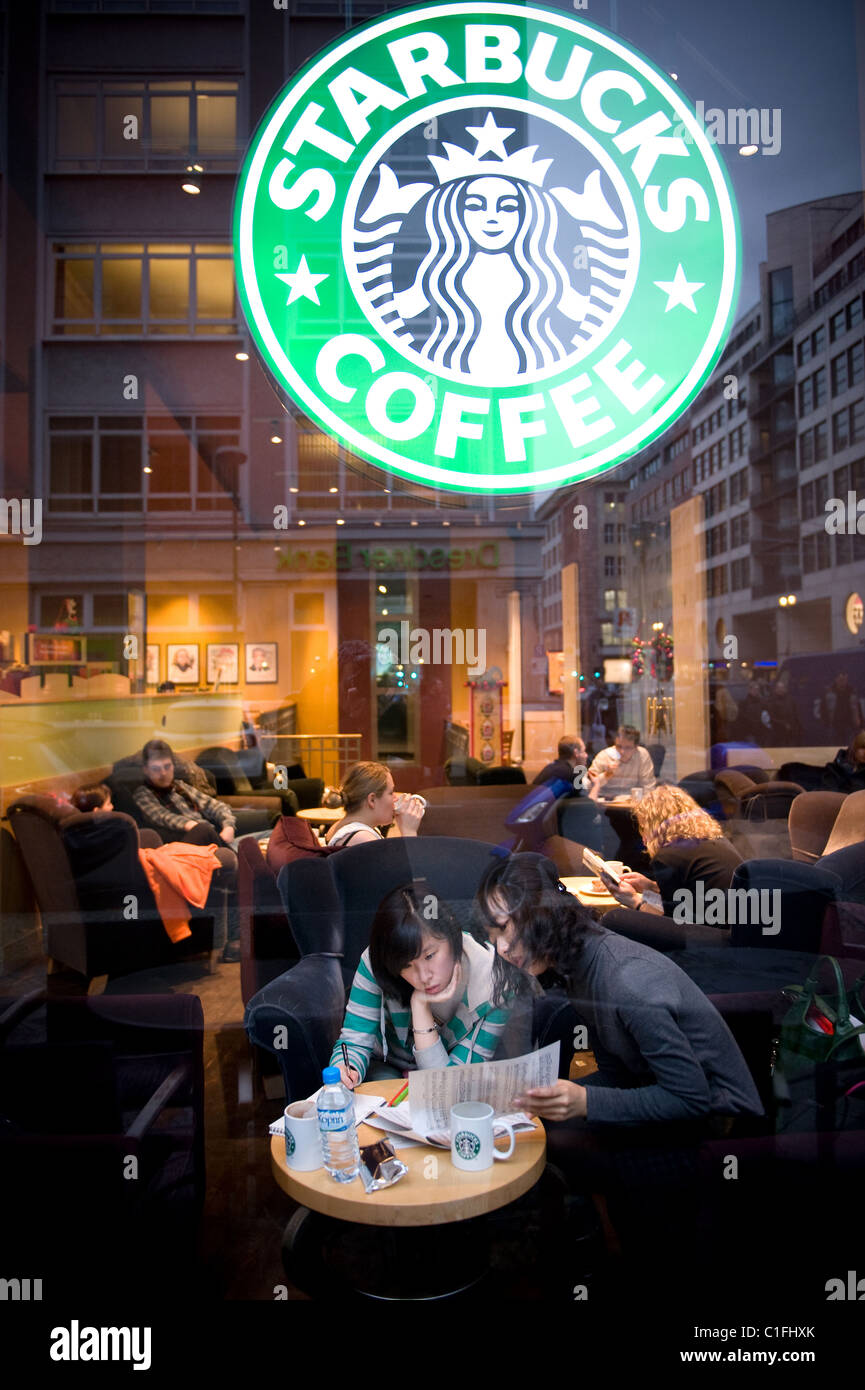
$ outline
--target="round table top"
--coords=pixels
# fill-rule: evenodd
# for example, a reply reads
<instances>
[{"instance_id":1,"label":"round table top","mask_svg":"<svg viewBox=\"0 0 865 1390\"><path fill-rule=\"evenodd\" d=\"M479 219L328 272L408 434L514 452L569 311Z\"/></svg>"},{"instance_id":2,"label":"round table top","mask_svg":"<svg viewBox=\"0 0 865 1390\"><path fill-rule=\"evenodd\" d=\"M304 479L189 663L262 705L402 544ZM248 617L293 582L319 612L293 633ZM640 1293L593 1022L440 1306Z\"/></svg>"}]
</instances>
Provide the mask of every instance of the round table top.
<instances>
[{"instance_id":1,"label":"round table top","mask_svg":"<svg viewBox=\"0 0 865 1390\"><path fill-rule=\"evenodd\" d=\"M306 808L298 811L298 817L315 823L331 825L344 818L345 814L344 808L319 807L321 808Z\"/></svg>"},{"instance_id":2,"label":"round table top","mask_svg":"<svg viewBox=\"0 0 865 1390\"><path fill-rule=\"evenodd\" d=\"M473 1174L454 1168L448 1150L425 1145L397 1150L397 1156L408 1168L408 1173L392 1186L367 1195L360 1177L349 1183L339 1184L322 1168L311 1172L298 1172L287 1168L284 1135L271 1135L271 1166L277 1182L299 1204L326 1215L361 1224L402 1227L435 1225L470 1219L505 1206L531 1188L542 1173L545 1164L546 1138L543 1124L536 1118L534 1131L517 1133L514 1153L509 1160L494 1161L490 1169ZM396 1079L360 1084L358 1093L378 1094L390 1099L405 1083ZM360 1147L388 1137L384 1132L364 1124L357 1128Z\"/></svg>"}]
</instances>

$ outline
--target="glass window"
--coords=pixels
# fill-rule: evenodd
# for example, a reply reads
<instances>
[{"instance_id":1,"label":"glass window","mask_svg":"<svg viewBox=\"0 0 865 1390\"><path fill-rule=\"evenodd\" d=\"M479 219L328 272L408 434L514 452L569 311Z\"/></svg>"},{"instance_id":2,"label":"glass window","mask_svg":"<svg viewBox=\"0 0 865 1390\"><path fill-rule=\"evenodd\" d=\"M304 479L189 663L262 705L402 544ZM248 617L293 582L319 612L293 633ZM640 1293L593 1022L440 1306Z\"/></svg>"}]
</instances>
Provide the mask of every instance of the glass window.
<instances>
[{"instance_id":1,"label":"glass window","mask_svg":"<svg viewBox=\"0 0 865 1390\"><path fill-rule=\"evenodd\" d=\"M59 95L57 101L57 152L60 157L72 157L86 161L96 154L96 96L83 95Z\"/></svg>"},{"instance_id":2,"label":"glass window","mask_svg":"<svg viewBox=\"0 0 865 1390\"><path fill-rule=\"evenodd\" d=\"M154 256L149 261L149 311L151 319L188 319L190 288L190 259L176 259L168 257Z\"/></svg>"},{"instance_id":3,"label":"glass window","mask_svg":"<svg viewBox=\"0 0 865 1390\"><path fill-rule=\"evenodd\" d=\"M846 353L842 353L832 360L831 366L832 372L832 395L834 396L848 390L848 366Z\"/></svg>"},{"instance_id":4,"label":"glass window","mask_svg":"<svg viewBox=\"0 0 865 1390\"><path fill-rule=\"evenodd\" d=\"M188 98L181 96L154 96L150 99L150 139L151 149L154 154L168 154L190 150L190 110Z\"/></svg>"},{"instance_id":5,"label":"glass window","mask_svg":"<svg viewBox=\"0 0 865 1390\"><path fill-rule=\"evenodd\" d=\"M138 323L141 319L142 264L140 260L105 258L102 263L102 314L104 318L129 320Z\"/></svg>"}]
</instances>

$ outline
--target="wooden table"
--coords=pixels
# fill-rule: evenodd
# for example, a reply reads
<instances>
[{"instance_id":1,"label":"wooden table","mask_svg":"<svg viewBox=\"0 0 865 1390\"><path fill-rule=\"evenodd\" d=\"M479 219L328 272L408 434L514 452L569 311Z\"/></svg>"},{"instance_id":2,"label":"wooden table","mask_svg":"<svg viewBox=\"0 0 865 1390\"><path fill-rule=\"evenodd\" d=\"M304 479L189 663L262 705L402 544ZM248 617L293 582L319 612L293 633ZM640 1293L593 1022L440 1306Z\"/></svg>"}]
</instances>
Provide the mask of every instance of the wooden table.
<instances>
[{"instance_id":1,"label":"wooden table","mask_svg":"<svg viewBox=\"0 0 865 1390\"><path fill-rule=\"evenodd\" d=\"M578 899L583 906L596 911L602 915L613 908L620 907L620 903L608 892L597 895L588 892L594 876L572 876L562 877L561 881L567 889L571 893Z\"/></svg>"},{"instance_id":2,"label":"wooden table","mask_svg":"<svg viewBox=\"0 0 865 1390\"><path fill-rule=\"evenodd\" d=\"M294 1200L320 1213L364 1225L403 1227L426 1227L467 1220L505 1206L530 1189L542 1174L545 1163L546 1138L542 1123L535 1118L535 1129L517 1134L514 1156L478 1173L465 1172L452 1166L449 1151L427 1145L397 1150L397 1155L410 1171L395 1185L367 1196L360 1178L342 1185L330 1177L324 1168L311 1172L298 1172L287 1167L284 1135L271 1136L271 1164L276 1181ZM379 1094L389 1099L405 1084L397 1079L361 1084L357 1093ZM364 1124L357 1129L360 1147L388 1137L384 1132Z\"/></svg>"},{"instance_id":3,"label":"wooden table","mask_svg":"<svg viewBox=\"0 0 865 1390\"><path fill-rule=\"evenodd\" d=\"M291 1171L286 1164L284 1135L271 1136L271 1166L280 1188L302 1205L288 1223L282 1242L283 1265L290 1280L316 1299L418 1301L455 1297L481 1282L489 1273L489 1237L486 1215L512 1202L533 1187L544 1171L546 1143L543 1125L536 1118L534 1131L517 1134L514 1156L474 1175L453 1168L448 1150L421 1145L396 1151L410 1171L392 1187L367 1195L359 1177L352 1183L338 1184L322 1169L309 1173ZM362 1084L357 1090L390 1098L404 1083L397 1079ZM357 1129L361 1146L388 1136L366 1124Z\"/></svg>"},{"instance_id":4,"label":"wooden table","mask_svg":"<svg viewBox=\"0 0 865 1390\"><path fill-rule=\"evenodd\" d=\"M325 825L331 825L344 818L345 814L344 808L321 807L317 808L306 808L298 811L298 817L316 824Z\"/></svg>"}]
</instances>

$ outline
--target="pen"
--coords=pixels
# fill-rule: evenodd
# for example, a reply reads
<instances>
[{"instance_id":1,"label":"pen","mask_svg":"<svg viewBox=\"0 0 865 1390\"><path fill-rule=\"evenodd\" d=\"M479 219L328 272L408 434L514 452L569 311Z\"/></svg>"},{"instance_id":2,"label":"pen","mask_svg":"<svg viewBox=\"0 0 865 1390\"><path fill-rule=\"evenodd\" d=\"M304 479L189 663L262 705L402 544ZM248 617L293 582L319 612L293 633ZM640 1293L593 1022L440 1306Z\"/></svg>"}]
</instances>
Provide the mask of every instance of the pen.
<instances>
[{"instance_id":1,"label":"pen","mask_svg":"<svg viewBox=\"0 0 865 1390\"><path fill-rule=\"evenodd\" d=\"M341 1048L345 1067L347 1071L350 1069L350 1062L346 1044L343 1042L340 1044Z\"/></svg>"},{"instance_id":2,"label":"pen","mask_svg":"<svg viewBox=\"0 0 865 1390\"><path fill-rule=\"evenodd\" d=\"M407 1094L409 1087L408 1080L405 1084L387 1104L392 1107L399 1103Z\"/></svg>"}]
</instances>

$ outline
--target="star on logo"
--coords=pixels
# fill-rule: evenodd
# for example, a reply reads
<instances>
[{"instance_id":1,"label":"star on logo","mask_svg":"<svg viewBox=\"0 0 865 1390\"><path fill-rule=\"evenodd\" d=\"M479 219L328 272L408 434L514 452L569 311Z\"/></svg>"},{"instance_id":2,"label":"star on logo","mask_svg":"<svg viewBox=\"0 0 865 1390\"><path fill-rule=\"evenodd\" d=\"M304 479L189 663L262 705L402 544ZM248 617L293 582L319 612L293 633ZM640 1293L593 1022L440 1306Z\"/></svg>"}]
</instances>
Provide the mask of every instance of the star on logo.
<instances>
[{"instance_id":1,"label":"star on logo","mask_svg":"<svg viewBox=\"0 0 865 1390\"><path fill-rule=\"evenodd\" d=\"M705 282L687 282L681 262L679 263L673 281L653 283L669 296L664 313L668 312L674 307L681 305L693 312L697 312L693 297L695 292L704 287Z\"/></svg>"},{"instance_id":2,"label":"star on logo","mask_svg":"<svg viewBox=\"0 0 865 1390\"><path fill-rule=\"evenodd\" d=\"M482 127L466 127L467 133L474 137L477 142L477 146L473 156L477 158L489 151L504 159L508 158L505 148L505 140L514 133L514 128L502 128L498 127L492 112L488 112L486 119Z\"/></svg>"},{"instance_id":3,"label":"star on logo","mask_svg":"<svg viewBox=\"0 0 865 1390\"><path fill-rule=\"evenodd\" d=\"M328 278L328 273L316 275L312 274L308 266L305 255L302 255L297 270L293 273L277 273L277 277L289 285L291 291L286 302L286 308L298 299L305 298L310 300L316 305L321 305L316 288L317 284Z\"/></svg>"}]
</instances>

